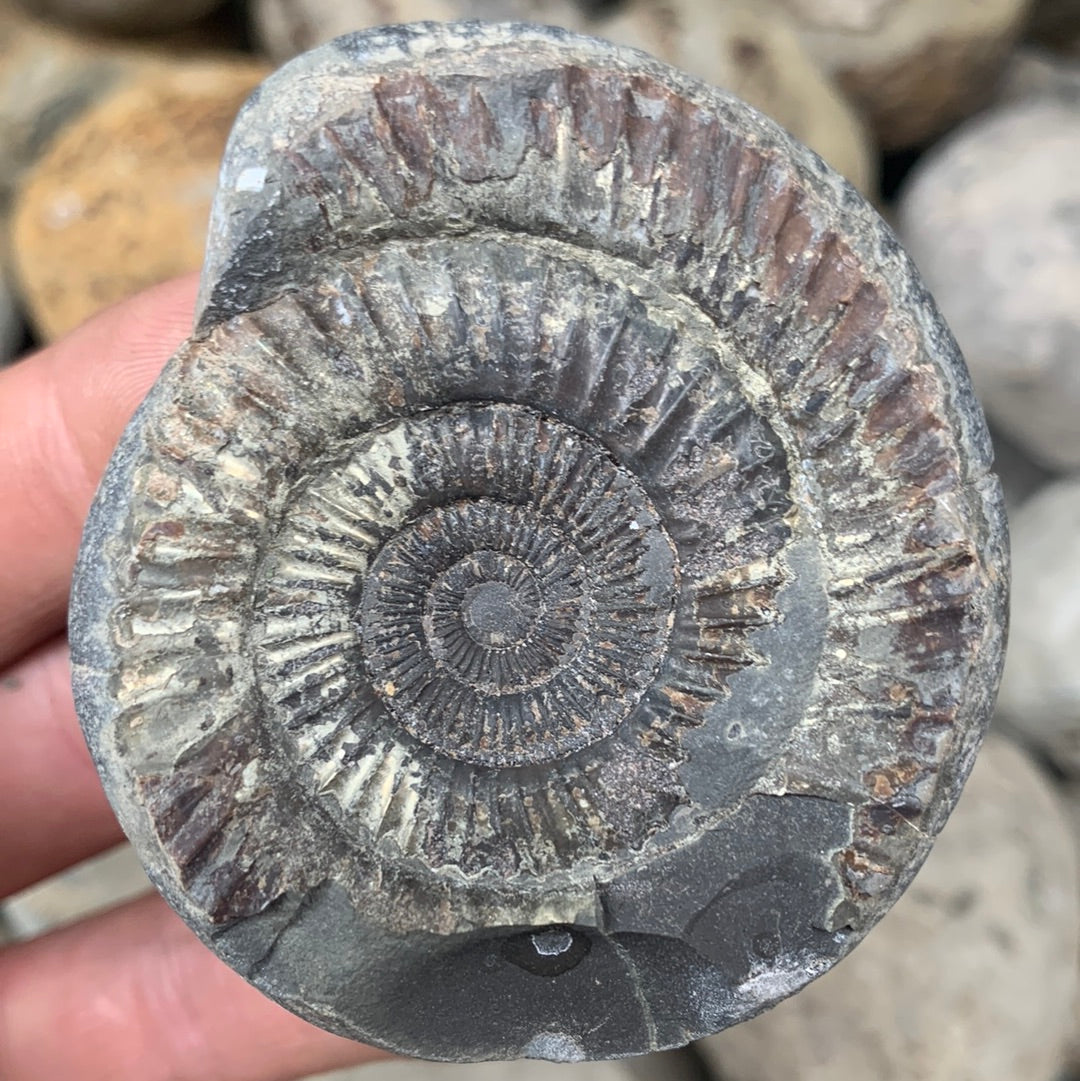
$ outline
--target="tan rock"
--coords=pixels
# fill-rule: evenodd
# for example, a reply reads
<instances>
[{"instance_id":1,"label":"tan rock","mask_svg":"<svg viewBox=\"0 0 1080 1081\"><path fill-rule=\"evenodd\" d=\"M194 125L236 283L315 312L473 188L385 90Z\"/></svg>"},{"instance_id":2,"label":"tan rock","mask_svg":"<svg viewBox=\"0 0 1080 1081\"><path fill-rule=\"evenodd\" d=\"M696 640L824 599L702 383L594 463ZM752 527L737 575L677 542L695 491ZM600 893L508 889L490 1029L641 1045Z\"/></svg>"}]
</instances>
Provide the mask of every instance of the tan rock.
<instances>
[{"instance_id":1,"label":"tan rock","mask_svg":"<svg viewBox=\"0 0 1080 1081\"><path fill-rule=\"evenodd\" d=\"M772 117L815 151L864 193L872 192L876 179L871 147L862 122L802 46L790 20L764 5L734 0L706 3L695 0L630 0L611 17L594 22L589 31L613 41L647 51L703 80L727 89Z\"/></svg>"},{"instance_id":2,"label":"tan rock","mask_svg":"<svg viewBox=\"0 0 1080 1081\"><path fill-rule=\"evenodd\" d=\"M1042 1081L1056 1078L1073 1021L1080 926L1076 846L1059 799L1049 783L1016 746L991 735L953 815L910 889L848 959L771 1012L696 1045L726 1081Z\"/></svg>"},{"instance_id":3,"label":"tan rock","mask_svg":"<svg viewBox=\"0 0 1080 1081\"><path fill-rule=\"evenodd\" d=\"M97 49L81 40L30 19L0 0L0 210L8 202L20 176L37 158L53 134L105 92L131 64L117 49Z\"/></svg>"},{"instance_id":4,"label":"tan rock","mask_svg":"<svg viewBox=\"0 0 1080 1081\"><path fill-rule=\"evenodd\" d=\"M138 71L161 63L174 64L180 58L210 58L222 50L228 38L222 27L208 24L150 40L93 36L83 31L69 32L58 25L30 16L9 0L0 0L0 213L6 207L21 176L48 147L52 138L90 105ZM36 10L36 0L25 0L30 10ZM168 3L154 0L158 7L168 8Z\"/></svg>"},{"instance_id":5,"label":"tan rock","mask_svg":"<svg viewBox=\"0 0 1080 1081\"><path fill-rule=\"evenodd\" d=\"M1030 0L776 0L798 21L805 46L835 78L867 118L881 146L895 148L927 142L983 105L991 96L996 77L1022 27Z\"/></svg>"},{"instance_id":6,"label":"tan rock","mask_svg":"<svg viewBox=\"0 0 1080 1081\"><path fill-rule=\"evenodd\" d=\"M33 14L84 28L135 33L152 33L185 26L206 15L221 4L223 0L21 0L22 4Z\"/></svg>"},{"instance_id":7,"label":"tan rock","mask_svg":"<svg viewBox=\"0 0 1080 1081\"><path fill-rule=\"evenodd\" d=\"M973 118L918 163L900 197L900 233L965 353L977 393L995 424L1040 463L1060 471L1080 468L1080 201L1080 99L1049 95L1024 98Z\"/></svg>"},{"instance_id":8,"label":"tan rock","mask_svg":"<svg viewBox=\"0 0 1080 1081\"><path fill-rule=\"evenodd\" d=\"M251 17L256 38L265 52L280 62L343 34L382 25L420 21L451 21L470 18L497 21L523 21L582 30L585 18L572 0L252 0Z\"/></svg>"},{"instance_id":9,"label":"tan rock","mask_svg":"<svg viewBox=\"0 0 1080 1081\"><path fill-rule=\"evenodd\" d=\"M125 844L101 856L88 860L18 894L0 906L0 916L16 939L31 937L112 906L148 891L151 887L129 844Z\"/></svg>"},{"instance_id":10,"label":"tan rock","mask_svg":"<svg viewBox=\"0 0 1080 1081\"><path fill-rule=\"evenodd\" d=\"M241 60L194 63L143 71L79 118L60 135L24 183L14 209L12 233L17 273L32 321L45 338L56 338L100 309L150 285L201 266L211 201L226 137L240 105L268 71L262 65Z\"/></svg>"}]
</instances>

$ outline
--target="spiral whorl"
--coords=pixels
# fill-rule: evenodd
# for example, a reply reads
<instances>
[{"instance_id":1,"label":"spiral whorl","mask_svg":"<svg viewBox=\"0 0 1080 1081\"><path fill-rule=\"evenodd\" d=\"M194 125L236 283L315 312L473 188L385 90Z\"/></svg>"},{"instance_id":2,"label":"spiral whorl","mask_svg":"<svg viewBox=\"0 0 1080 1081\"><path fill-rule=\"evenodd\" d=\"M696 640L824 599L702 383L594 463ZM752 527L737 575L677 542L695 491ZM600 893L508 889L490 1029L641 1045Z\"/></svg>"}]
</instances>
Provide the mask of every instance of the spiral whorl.
<instances>
[{"instance_id":1,"label":"spiral whorl","mask_svg":"<svg viewBox=\"0 0 1080 1081\"><path fill-rule=\"evenodd\" d=\"M71 633L79 714L111 799L160 890L217 953L278 1001L338 1033L430 1058L613 1057L674 1045L753 1015L841 958L903 890L955 800L991 710L1001 652L1005 590L1004 528L985 430L954 343L891 232L841 179L757 112L642 55L551 29L463 24L384 29L339 40L275 73L241 114L223 168L195 335L171 361L117 448L87 525L72 600Z\"/></svg>"}]
</instances>

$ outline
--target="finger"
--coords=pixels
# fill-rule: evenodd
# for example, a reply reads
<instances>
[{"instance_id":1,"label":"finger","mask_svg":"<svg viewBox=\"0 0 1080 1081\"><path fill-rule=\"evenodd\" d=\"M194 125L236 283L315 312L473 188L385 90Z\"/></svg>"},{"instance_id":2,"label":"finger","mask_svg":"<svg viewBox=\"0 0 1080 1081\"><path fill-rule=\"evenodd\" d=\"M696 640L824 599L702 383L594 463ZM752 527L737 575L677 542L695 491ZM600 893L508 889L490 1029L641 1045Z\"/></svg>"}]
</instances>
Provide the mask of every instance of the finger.
<instances>
[{"instance_id":1,"label":"finger","mask_svg":"<svg viewBox=\"0 0 1080 1081\"><path fill-rule=\"evenodd\" d=\"M314 1028L262 996L209 952L157 896L140 899L92 919L0 953L0 1076L7 1081L213 1081L279 1081L383 1057L383 1053Z\"/></svg>"},{"instance_id":2,"label":"finger","mask_svg":"<svg viewBox=\"0 0 1080 1081\"><path fill-rule=\"evenodd\" d=\"M77 722L71 693L67 646L63 639L55 639L31 652L0 677L0 824L0 897L6 896L76 862L109 848L123 837L106 799Z\"/></svg>"},{"instance_id":3,"label":"finger","mask_svg":"<svg viewBox=\"0 0 1080 1081\"><path fill-rule=\"evenodd\" d=\"M63 627L69 581L83 522L99 478L125 424L164 363L190 331L197 278L190 276L155 288L103 313L66 338L0 374L0 576L0 668Z\"/></svg>"}]
</instances>

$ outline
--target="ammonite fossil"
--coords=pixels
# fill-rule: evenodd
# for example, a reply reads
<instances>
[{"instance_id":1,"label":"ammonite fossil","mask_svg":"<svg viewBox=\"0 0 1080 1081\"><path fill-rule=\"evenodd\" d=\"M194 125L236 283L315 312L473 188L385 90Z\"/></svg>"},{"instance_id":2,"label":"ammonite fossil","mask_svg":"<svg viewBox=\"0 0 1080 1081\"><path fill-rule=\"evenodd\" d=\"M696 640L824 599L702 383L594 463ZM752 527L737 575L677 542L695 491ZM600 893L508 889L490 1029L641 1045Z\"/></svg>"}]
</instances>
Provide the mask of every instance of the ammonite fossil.
<instances>
[{"instance_id":1,"label":"ammonite fossil","mask_svg":"<svg viewBox=\"0 0 1080 1081\"><path fill-rule=\"evenodd\" d=\"M672 1046L739 1021L792 992L846 953L905 887L955 800L983 732L998 676L1004 621L1004 532L986 432L953 341L892 235L854 190L761 114L642 55L551 28L425 24L340 38L272 75L241 114L226 154L194 336L172 360L122 439L93 508L77 571L71 623L78 708L111 799L158 887L204 940L258 987L308 1019L344 1035L433 1059L612 1057Z\"/></svg>"}]
</instances>

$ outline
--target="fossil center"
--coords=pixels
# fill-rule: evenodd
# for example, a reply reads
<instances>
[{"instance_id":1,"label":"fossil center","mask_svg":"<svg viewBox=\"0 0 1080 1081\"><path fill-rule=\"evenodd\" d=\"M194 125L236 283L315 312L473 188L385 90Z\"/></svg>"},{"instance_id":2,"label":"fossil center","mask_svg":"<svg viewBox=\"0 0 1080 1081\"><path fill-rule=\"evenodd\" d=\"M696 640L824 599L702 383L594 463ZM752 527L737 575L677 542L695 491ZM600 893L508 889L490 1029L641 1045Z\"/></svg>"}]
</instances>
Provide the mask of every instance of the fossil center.
<instances>
[{"instance_id":1,"label":"fossil center","mask_svg":"<svg viewBox=\"0 0 1080 1081\"><path fill-rule=\"evenodd\" d=\"M376 552L364 581L359 615L365 663L377 695L405 732L444 755L491 766L514 766L560 758L611 733L637 703L659 665L668 634L675 587L674 549L642 488L602 446L572 427L515 405L477 405L422 415L384 427L363 444L349 467L353 476L382 477L388 491L409 492L410 506ZM530 461L521 455L523 446L540 452Z\"/></svg>"},{"instance_id":2,"label":"fossil center","mask_svg":"<svg viewBox=\"0 0 1080 1081\"><path fill-rule=\"evenodd\" d=\"M536 578L523 562L489 551L468 556L449 570L431 592L425 622L427 638L433 649L443 649L442 642L466 635L476 647L483 649L507 649L517 647L528 637L544 603ZM461 639L459 648L469 649L468 643Z\"/></svg>"},{"instance_id":3,"label":"fossil center","mask_svg":"<svg viewBox=\"0 0 1080 1081\"><path fill-rule=\"evenodd\" d=\"M485 582L472 586L464 600L461 611L463 623L476 644L490 648L517 644L523 639L528 627L528 611L521 595L510 586L499 582Z\"/></svg>"}]
</instances>

